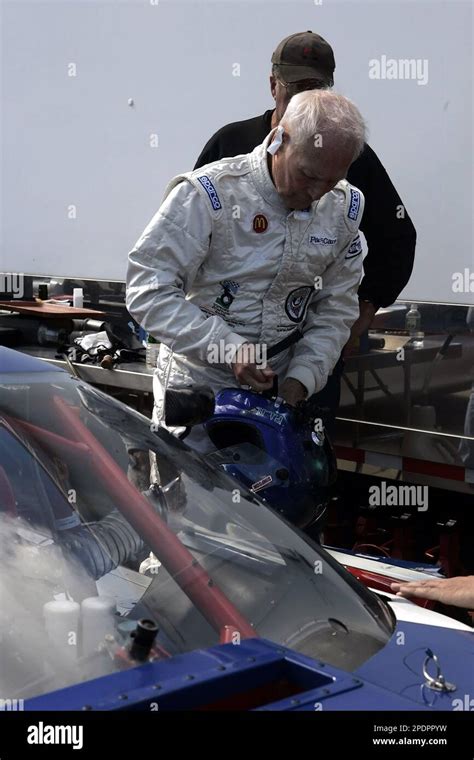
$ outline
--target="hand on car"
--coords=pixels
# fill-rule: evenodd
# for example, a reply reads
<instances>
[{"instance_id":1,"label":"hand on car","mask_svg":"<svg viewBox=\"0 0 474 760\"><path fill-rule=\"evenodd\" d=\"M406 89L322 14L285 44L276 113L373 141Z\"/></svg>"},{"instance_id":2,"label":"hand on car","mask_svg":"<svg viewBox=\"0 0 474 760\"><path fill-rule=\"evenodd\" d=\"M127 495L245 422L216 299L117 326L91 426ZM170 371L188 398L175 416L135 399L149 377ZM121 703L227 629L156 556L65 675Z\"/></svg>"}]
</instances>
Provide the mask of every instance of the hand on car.
<instances>
[{"instance_id":1,"label":"hand on car","mask_svg":"<svg viewBox=\"0 0 474 760\"><path fill-rule=\"evenodd\" d=\"M394 583L391 584L392 592L398 596L409 597L411 596L431 600L437 601L444 604L462 607L468 609L474 609L474 576L461 576L444 579L431 579L424 581L418 581Z\"/></svg>"}]
</instances>

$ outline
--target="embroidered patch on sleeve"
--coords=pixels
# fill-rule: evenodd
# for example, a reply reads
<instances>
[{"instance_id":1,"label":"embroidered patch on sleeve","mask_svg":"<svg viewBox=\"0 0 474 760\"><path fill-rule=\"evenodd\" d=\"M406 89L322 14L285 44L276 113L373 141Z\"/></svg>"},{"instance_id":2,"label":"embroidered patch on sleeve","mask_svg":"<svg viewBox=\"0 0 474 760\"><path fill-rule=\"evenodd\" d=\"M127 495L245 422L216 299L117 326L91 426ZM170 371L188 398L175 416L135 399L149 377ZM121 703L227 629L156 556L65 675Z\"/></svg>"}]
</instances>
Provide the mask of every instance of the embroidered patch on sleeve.
<instances>
[{"instance_id":1,"label":"embroidered patch on sleeve","mask_svg":"<svg viewBox=\"0 0 474 760\"><path fill-rule=\"evenodd\" d=\"M355 257L362 253L362 245L359 232L352 242L345 257L347 259Z\"/></svg>"},{"instance_id":2,"label":"embroidered patch on sleeve","mask_svg":"<svg viewBox=\"0 0 474 760\"><path fill-rule=\"evenodd\" d=\"M211 202L211 204L214 210L218 210L222 208L222 206L216 190L214 186L208 176L203 175L197 178L207 193Z\"/></svg>"},{"instance_id":3,"label":"embroidered patch on sleeve","mask_svg":"<svg viewBox=\"0 0 474 760\"><path fill-rule=\"evenodd\" d=\"M360 192L351 188L350 191L350 205L348 213L348 218L355 221L357 219L360 207Z\"/></svg>"}]
</instances>

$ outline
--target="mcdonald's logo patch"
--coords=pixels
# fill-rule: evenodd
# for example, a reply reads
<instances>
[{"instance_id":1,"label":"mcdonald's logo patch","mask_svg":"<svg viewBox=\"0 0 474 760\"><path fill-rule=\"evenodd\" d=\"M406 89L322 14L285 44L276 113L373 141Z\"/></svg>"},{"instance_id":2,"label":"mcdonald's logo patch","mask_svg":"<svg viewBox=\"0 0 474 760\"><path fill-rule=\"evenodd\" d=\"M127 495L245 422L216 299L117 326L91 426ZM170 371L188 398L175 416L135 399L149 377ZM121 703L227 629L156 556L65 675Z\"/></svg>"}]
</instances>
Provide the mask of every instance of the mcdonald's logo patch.
<instances>
[{"instance_id":1,"label":"mcdonald's logo patch","mask_svg":"<svg viewBox=\"0 0 474 760\"><path fill-rule=\"evenodd\" d=\"M268 221L266 217L262 214L258 214L254 217L253 224L253 230L258 233L261 233L266 231L268 227Z\"/></svg>"}]
</instances>

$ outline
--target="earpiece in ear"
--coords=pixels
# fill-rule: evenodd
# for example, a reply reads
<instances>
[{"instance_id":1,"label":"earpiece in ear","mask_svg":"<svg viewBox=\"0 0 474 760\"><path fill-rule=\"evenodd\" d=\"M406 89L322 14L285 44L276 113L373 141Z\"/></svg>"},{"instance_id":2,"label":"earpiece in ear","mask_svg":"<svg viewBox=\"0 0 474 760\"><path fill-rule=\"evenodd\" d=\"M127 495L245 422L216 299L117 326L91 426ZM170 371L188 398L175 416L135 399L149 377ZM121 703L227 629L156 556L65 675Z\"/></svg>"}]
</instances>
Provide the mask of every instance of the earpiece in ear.
<instances>
[{"instance_id":1,"label":"earpiece in ear","mask_svg":"<svg viewBox=\"0 0 474 760\"><path fill-rule=\"evenodd\" d=\"M274 156L282 144L283 140L284 130L283 126L279 125L278 126L275 133L274 138L271 144L267 149L267 152Z\"/></svg>"}]
</instances>

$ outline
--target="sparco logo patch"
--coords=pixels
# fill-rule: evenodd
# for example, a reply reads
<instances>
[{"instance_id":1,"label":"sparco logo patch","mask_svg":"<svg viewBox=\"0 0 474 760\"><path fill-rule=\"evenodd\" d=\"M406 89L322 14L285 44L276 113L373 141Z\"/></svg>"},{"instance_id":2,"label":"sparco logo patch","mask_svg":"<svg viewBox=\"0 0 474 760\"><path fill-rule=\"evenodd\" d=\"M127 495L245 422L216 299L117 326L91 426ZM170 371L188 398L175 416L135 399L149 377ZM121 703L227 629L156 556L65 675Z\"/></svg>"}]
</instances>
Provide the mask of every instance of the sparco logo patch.
<instances>
[{"instance_id":1,"label":"sparco logo patch","mask_svg":"<svg viewBox=\"0 0 474 760\"><path fill-rule=\"evenodd\" d=\"M198 180L206 191L209 197L212 206L214 210L218 210L222 208L222 206L216 191L213 185L208 176L204 175L197 178Z\"/></svg>"},{"instance_id":2,"label":"sparco logo patch","mask_svg":"<svg viewBox=\"0 0 474 760\"><path fill-rule=\"evenodd\" d=\"M317 245L333 245L337 242L337 238L333 238L310 235L309 240L310 244Z\"/></svg>"},{"instance_id":3,"label":"sparco logo patch","mask_svg":"<svg viewBox=\"0 0 474 760\"><path fill-rule=\"evenodd\" d=\"M360 236L358 233L356 237L352 242L345 257L347 259L355 257L362 253L362 246Z\"/></svg>"},{"instance_id":4,"label":"sparco logo patch","mask_svg":"<svg viewBox=\"0 0 474 760\"><path fill-rule=\"evenodd\" d=\"M266 231L268 227L268 221L266 217L262 214L257 214L253 220L253 230L258 233L262 233Z\"/></svg>"},{"instance_id":5,"label":"sparco logo patch","mask_svg":"<svg viewBox=\"0 0 474 760\"><path fill-rule=\"evenodd\" d=\"M288 296L285 303L285 311L290 320L294 322L300 322L303 317L307 303L313 291L313 288L305 286L293 290Z\"/></svg>"},{"instance_id":6,"label":"sparco logo patch","mask_svg":"<svg viewBox=\"0 0 474 760\"><path fill-rule=\"evenodd\" d=\"M351 189L350 192L350 206L348 214L348 218L352 220L356 220L357 218L360 206L360 194L358 191Z\"/></svg>"}]
</instances>

